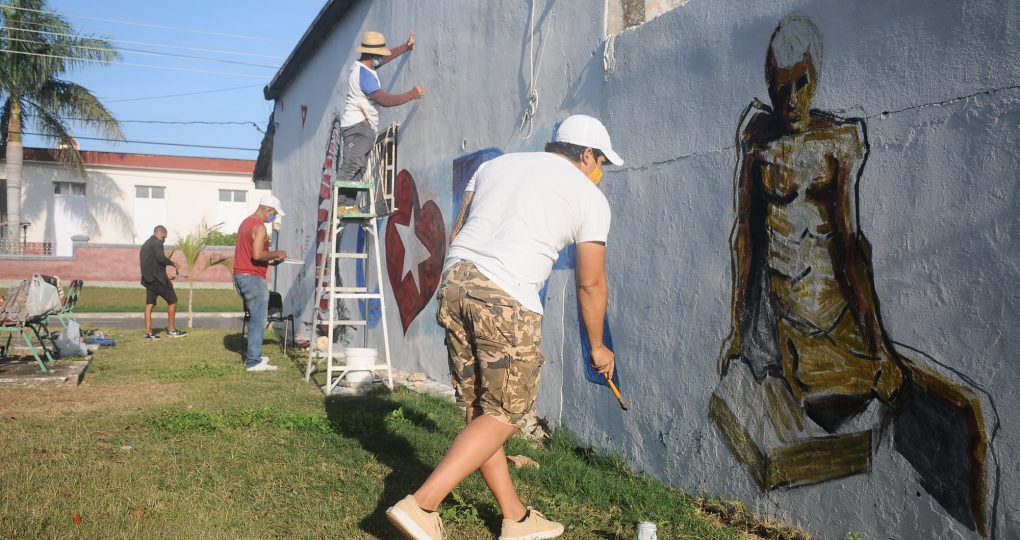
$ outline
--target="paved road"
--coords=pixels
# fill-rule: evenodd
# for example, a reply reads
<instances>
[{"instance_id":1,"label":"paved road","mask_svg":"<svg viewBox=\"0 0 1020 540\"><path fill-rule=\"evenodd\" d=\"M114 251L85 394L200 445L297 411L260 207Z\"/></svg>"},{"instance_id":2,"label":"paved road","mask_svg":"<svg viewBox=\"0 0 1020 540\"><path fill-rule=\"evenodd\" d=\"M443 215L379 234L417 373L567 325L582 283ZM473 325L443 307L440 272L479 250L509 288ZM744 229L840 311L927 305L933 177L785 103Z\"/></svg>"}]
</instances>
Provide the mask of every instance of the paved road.
<instances>
[{"instance_id":1,"label":"paved road","mask_svg":"<svg viewBox=\"0 0 1020 540\"><path fill-rule=\"evenodd\" d=\"M84 326L113 327L123 329L135 329L144 330L144 313L75 313L75 319ZM242 329L243 313L194 313L194 327L199 328ZM166 327L167 321L167 313L154 313L152 323L155 328L162 329ZM187 325L187 314L182 314L178 312L176 318L177 326L183 328Z\"/></svg>"}]
</instances>

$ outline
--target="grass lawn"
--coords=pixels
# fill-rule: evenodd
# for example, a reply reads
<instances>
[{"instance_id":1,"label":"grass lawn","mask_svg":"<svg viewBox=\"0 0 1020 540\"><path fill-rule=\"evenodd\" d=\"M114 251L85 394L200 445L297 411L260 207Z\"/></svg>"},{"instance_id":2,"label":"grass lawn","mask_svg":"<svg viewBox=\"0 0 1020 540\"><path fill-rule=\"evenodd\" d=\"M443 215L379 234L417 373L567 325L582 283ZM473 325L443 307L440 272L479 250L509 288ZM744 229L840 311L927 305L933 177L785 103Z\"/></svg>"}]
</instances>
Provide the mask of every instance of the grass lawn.
<instances>
[{"instance_id":1,"label":"grass lawn","mask_svg":"<svg viewBox=\"0 0 1020 540\"><path fill-rule=\"evenodd\" d=\"M440 459L462 424L460 411L446 400L401 389L358 397L324 397L315 386L302 380L303 360L298 353L286 360L270 332L265 350L282 369L271 373L245 374L240 364L241 337L234 331L195 328L186 338L146 342L136 334L110 330L118 345L98 350L80 387L0 387L0 434L4 455L0 486L0 538L396 538L383 512L420 483ZM566 539L633 539L638 521L657 521L659 539L724 539L754 537L698 510L698 499L629 471L620 461L580 447L562 432L540 450L515 437L508 444L508 454L525 454L542 466L511 471L523 500L567 526ZM449 539L492 539L499 534L500 518L495 501L476 473L445 501L441 510Z\"/></svg>"},{"instance_id":2,"label":"grass lawn","mask_svg":"<svg viewBox=\"0 0 1020 540\"><path fill-rule=\"evenodd\" d=\"M86 282L75 310L80 313L99 312L141 312L145 304L145 289L139 288L90 287ZM193 312L243 312L242 300L233 289L201 289L195 288L193 298ZM178 317L187 312L188 290L186 283L175 283L178 300ZM161 297L157 302L154 311L165 312L168 306Z\"/></svg>"}]
</instances>

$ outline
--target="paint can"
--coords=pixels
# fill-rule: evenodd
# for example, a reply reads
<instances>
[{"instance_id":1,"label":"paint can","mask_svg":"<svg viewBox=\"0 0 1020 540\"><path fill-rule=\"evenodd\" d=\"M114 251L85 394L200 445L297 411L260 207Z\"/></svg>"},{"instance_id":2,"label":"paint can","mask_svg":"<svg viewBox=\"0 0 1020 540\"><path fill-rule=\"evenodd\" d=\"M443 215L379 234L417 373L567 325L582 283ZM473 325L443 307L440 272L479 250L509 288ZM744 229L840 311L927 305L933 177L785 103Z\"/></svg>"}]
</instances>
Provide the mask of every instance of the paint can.
<instances>
[{"instance_id":1,"label":"paint can","mask_svg":"<svg viewBox=\"0 0 1020 540\"><path fill-rule=\"evenodd\" d=\"M345 376L345 380L348 386L355 387L363 384L370 383L374 380L374 373L372 369L376 363L377 357L377 350L373 348L344 348L345 367L352 369Z\"/></svg>"},{"instance_id":2,"label":"paint can","mask_svg":"<svg viewBox=\"0 0 1020 540\"><path fill-rule=\"evenodd\" d=\"M637 536L638 540L657 540L657 527L655 522L642 522L638 524L637 531Z\"/></svg>"}]
</instances>

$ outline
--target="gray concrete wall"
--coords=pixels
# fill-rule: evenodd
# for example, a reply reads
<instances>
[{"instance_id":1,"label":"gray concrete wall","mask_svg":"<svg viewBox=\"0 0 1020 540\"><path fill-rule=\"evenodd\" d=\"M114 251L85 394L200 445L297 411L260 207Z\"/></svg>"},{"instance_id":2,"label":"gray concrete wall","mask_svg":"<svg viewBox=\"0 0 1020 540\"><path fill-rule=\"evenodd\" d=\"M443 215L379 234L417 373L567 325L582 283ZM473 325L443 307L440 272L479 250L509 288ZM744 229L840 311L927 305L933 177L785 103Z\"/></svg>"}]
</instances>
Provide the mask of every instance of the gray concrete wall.
<instances>
[{"instance_id":1,"label":"gray concrete wall","mask_svg":"<svg viewBox=\"0 0 1020 540\"><path fill-rule=\"evenodd\" d=\"M427 89L424 101L383 112L383 120L402 123L399 166L412 176L421 206L434 200L447 234L455 212L454 160L490 147L505 152L540 149L559 120L574 112L602 118L628 165L608 170L602 186L615 211L609 249L612 331L631 411L621 412L608 390L583 381L572 272L565 263L549 279L544 327L547 359L538 412L579 435L585 443L622 455L632 466L689 490L742 499L758 513L800 525L822 537L839 538L854 530L869 538L1018 538L1018 443L1016 350L1020 347L1017 256L1020 213L1016 183L1020 113L1020 3L1013 1L755 1L738 3L690 2L606 41L603 12L586 0L535 1L536 108L526 140L517 130L528 101L531 78L530 4L504 2L497 9L474 2L358 4L276 105L273 189L289 211L280 235L283 250L312 262L316 199L332 119L342 106L352 47L361 31L379 29L395 44L414 29L418 43L413 54L379 70L385 89L400 92L419 82ZM864 470L834 478L761 488L708 413L710 399L721 385L715 364L730 327L731 263L736 137L742 111L755 97L769 103L763 65L770 37L780 20L796 11L817 25L824 46L814 107L840 117L861 118L871 149L857 185L858 227L871 243L871 271L882 324L898 352L915 364L921 384L906 409L888 409L874 400L854 421L871 446ZM400 289L407 314L421 307L404 331L397 301L390 293L388 321L396 366L446 381L445 355L428 290L424 301ZM287 265L278 271L277 285L297 313L309 322L313 282L307 269ZM958 421L935 425L927 441L911 441L904 423L925 426L917 410L946 418L949 410L926 400L937 389L959 398ZM441 255L425 251L419 270L428 273ZM309 109L302 128L300 106ZM404 262L390 255L390 267Z\"/></svg>"}]
</instances>

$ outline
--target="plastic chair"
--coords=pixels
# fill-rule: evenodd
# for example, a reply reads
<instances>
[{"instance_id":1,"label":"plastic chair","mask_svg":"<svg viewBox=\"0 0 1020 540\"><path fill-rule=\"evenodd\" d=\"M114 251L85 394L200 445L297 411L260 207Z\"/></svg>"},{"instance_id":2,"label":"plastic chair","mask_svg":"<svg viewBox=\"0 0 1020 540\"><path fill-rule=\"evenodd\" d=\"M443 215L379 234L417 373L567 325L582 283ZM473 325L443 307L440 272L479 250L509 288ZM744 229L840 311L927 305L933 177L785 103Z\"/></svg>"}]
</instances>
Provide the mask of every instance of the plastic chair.
<instances>
[{"instance_id":1,"label":"plastic chair","mask_svg":"<svg viewBox=\"0 0 1020 540\"><path fill-rule=\"evenodd\" d=\"M287 315L283 314L283 306L282 295L272 290L269 294L267 317L267 329L270 323L276 322L283 323L284 330L283 347L284 355L286 353L289 336L293 335L294 331L294 318L292 314ZM244 314L242 326L242 338L245 338L247 326L251 318L251 314L246 303L242 298L244 305ZM288 322L289 324L289 334L288 331Z\"/></svg>"}]
</instances>

